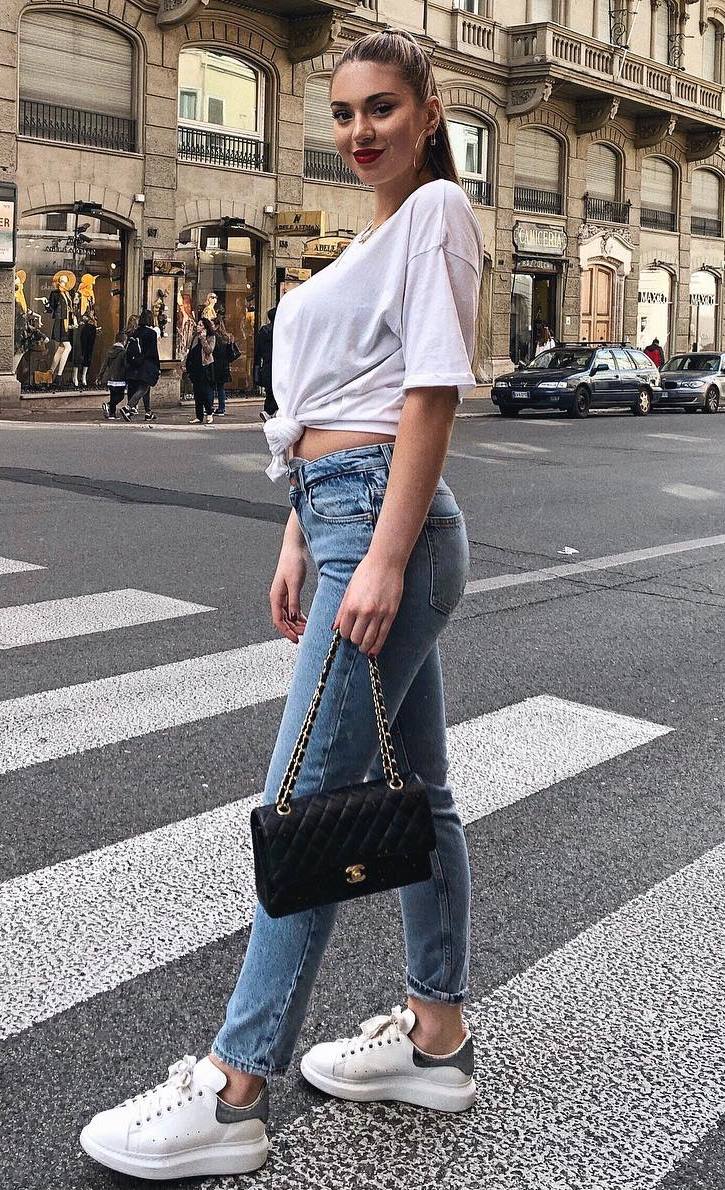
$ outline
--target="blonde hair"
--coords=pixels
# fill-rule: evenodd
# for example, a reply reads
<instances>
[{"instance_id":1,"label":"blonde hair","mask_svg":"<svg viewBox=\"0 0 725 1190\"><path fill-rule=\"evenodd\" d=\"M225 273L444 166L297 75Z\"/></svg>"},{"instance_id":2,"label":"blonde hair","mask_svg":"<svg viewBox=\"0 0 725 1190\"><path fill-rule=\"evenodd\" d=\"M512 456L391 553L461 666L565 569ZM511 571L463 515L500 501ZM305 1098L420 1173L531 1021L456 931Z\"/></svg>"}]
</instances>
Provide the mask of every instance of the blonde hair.
<instances>
[{"instance_id":1,"label":"blonde hair","mask_svg":"<svg viewBox=\"0 0 725 1190\"><path fill-rule=\"evenodd\" d=\"M440 121L435 131L436 144L432 146L428 137L428 154L417 169L419 175L427 166L435 178L445 178L461 185L452 150L443 105L429 58L411 33L389 27L363 36L350 45L343 53L335 65L330 77L330 88L337 73L343 66L352 62L365 61L394 66L402 79L411 89L419 104L424 105L431 96L437 97L440 104Z\"/></svg>"}]
</instances>

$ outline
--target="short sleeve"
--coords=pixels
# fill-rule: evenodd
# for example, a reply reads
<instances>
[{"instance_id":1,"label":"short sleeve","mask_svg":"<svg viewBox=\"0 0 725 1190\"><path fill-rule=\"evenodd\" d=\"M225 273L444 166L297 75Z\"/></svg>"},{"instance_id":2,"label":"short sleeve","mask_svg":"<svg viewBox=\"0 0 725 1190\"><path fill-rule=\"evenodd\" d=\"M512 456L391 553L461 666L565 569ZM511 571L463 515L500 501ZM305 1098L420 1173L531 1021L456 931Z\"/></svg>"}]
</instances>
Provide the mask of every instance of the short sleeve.
<instances>
[{"instance_id":1,"label":"short sleeve","mask_svg":"<svg viewBox=\"0 0 725 1190\"><path fill-rule=\"evenodd\" d=\"M458 402L477 386L471 367L475 348L475 334L479 295L479 279L477 270L472 264L439 245L412 257L407 264L401 319L401 340L405 369L402 390L419 387L458 386Z\"/></svg>"}]
</instances>

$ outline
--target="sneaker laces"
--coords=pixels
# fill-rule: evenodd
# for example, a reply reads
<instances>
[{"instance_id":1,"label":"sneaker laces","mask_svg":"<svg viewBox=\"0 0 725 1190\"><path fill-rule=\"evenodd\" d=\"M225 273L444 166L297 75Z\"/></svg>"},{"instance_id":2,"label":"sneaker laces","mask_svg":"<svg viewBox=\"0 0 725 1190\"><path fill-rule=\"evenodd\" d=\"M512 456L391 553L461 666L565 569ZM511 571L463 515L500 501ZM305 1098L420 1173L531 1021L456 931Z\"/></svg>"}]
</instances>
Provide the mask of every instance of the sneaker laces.
<instances>
[{"instance_id":1,"label":"sneaker laces","mask_svg":"<svg viewBox=\"0 0 725 1190\"><path fill-rule=\"evenodd\" d=\"M171 1111L174 1106L181 1106L184 1102L192 1100L193 1071L198 1059L192 1055L185 1055L183 1058L168 1067L169 1075L166 1081L140 1094L125 1101L125 1105L134 1107L138 1114L137 1123L141 1123L144 1118L148 1121L155 1115L160 1116L164 1110ZM203 1091L199 1090L197 1094L201 1095Z\"/></svg>"},{"instance_id":2,"label":"sneaker laces","mask_svg":"<svg viewBox=\"0 0 725 1190\"><path fill-rule=\"evenodd\" d=\"M344 1058L347 1051L353 1052L358 1049L362 1052L366 1048L372 1048L376 1044L381 1045L399 1042L410 1033L416 1022L415 1014L409 1009L404 1009L399 1005L392 1009L389 1015L379 1014L360 1023L360 1034L356 1037L343 1039L341 1044L346 1047L346 1052L341 1053Z\"/></svg>"}]
</instances>

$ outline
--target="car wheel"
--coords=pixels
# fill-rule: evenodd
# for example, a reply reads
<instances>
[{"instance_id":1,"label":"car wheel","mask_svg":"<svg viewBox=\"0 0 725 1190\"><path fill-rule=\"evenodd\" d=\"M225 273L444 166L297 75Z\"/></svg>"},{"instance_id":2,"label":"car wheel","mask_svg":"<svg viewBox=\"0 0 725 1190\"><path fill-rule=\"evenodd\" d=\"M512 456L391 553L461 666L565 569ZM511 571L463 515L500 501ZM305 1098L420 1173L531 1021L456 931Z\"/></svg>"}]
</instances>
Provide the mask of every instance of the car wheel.
<instances>
[{"instance_id":1,"label":"car wheel","mask_svg":"<svg viewBox=\"0 0 725 1190\"><path fill-rule=\"evenodd\" d=\"M715 387L711 387L706 394L703 407L703 412L710 414L718 413L720 402L720 396L718 391Z\"/></svg>"},{"instance_id":2,"label":"car wheel","mask_svg":"<svg viewBox=\"0 0 725 1190\"><path fill-rule=\"evenodd\" d=\"M575 392L573 400L568 411L569 416L576 419L582 419L588 417L590 410L590 396L588 391L585 386L580 386Z\"/></svg>"},{"instance_id":3,"label":"car wheel","mask_svg":"<svg viewBox=\"0 0 725 1190\"><path fill-rule=\"evenodd\" d=\"M640 387L638 394L637 401L631 410L635 416L646 416L651 412L652 406L652 396L650 390L645 387Z\"/></svg>"},{"instance_id":4,"label":"car wheel","mask_svg":"<svg viewBox=\"0 0 725 1190\"><path fill-rule=\"evenodd\" d=\"M517 417L520 411L520 408L508 403L500 403L499 409L502 416L506 418L513 418Z\"/></svg>"}]
</instances>

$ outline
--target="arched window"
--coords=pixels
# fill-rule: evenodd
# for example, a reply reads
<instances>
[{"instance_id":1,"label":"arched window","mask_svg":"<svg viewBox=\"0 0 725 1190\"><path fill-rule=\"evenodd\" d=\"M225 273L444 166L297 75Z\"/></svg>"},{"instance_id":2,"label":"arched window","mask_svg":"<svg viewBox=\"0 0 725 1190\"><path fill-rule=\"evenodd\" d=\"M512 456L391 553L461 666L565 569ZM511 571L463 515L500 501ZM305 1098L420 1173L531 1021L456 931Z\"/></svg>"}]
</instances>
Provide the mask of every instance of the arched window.
<instances>
[{"instance_id":1,"label":"arched window","mask_svg":"<svg viewBox=\"0 0 725 1190\"><path fill-rule=\"evenodd\" d=\"M490 205L492 200L490 177L490 139L488 127L484 121L473 116L453 113L446 119L455 162L464 187L473 202L484 205Z\"/></svg>"},{"instance_id":2,"label":"arched window","mask_svg":"<svg viewBox=\"0 0 725 1190\"><path fill-rule=\"evenodd\" d=\"M671 352L671 334L673 323L673 277L669 270L659 267L643 268L639 276L638 299L638 323L637 346L643 348L657 338L666 358Z\"/></svg>"},{"instance_id":3,"label":"arched window","mask_svg":"<svg viewBox=\"0 0 725 1190\"><path fill-rule=\"evenodd\" d=\"M719 175L708 169L696 169L693 175L692 182L691 229L693 234L698 235L720 237L722 233L722 187Z\"/></svg>"},{"instance_id":4,"label":"arched window","mask_svg":"<svg viewBox=\"0 0 725 1190\"><path fill-rule=\"evenodd\" d=\"M267 148L264 137L265 101L264 78L261 72L240 58L216 50L188 49L180 52L178 76L179 157L183 160L235 168L263 170L267 168Z\"/></svg>"},{"instance_id":5,"label":"arched window","mask_svg":"<svg viewBox=\"0 0 725 1190\"><path fill-rule=\"evenodd\" d=\"M689 293L690 307L689 346L693 351L716 350L719 343L719 282L714 273L704 269L692 272L690 279Z\"/></svg>"},{"instance_id":6,"label":"arched window","mask_svg":"<svg viewBox=\"0 0 725 1190\"><path fill-rule=\"evenodd\" d=\"M608 222L627 223L629 219L629 204L620 203L621 179L620 158L616 150L601 142L593 142L587 152L586 175L587 192L586 199L586 218Z\"/></svg>"},{"instance_id":7,"label":"arched window","mask_svg":"<svg viewBox=\"0 0 725 1190\"><path fill-rule=\"evenodd\" d=\"M515 182L514 205L516 209L533 212L560 214L563 210L561 144L557 137L539 128L523 127L517 132L515 146Z\"/></svg>"},{"instance_id":8,"label":"arched window","mask_svg":"<svg viewBox=\"0 0 725 1190\"><path fill-rule=\"evenodd\" d=\"M677 176L674 167L664 159L656 157L648 157L642 162L641 181L641 226L661 230L675 230L677 219Z\"/></svg>"},{"instance_id":9,"label":"arched window","mask_svg":"<svg viewBox=\"0 0 725 1190\"><path fill-rule=\"evenodd\" d=\"M32 10L23 15L20 32L19 87L19 134L42 139L128 152L136 150L135 89L135 55L133 43L114 28L78 12Z\"/></svg>"},{"instance_id":10,"label":"arched window","mask_svg":"<svg viewBox=\"0 0 725 1190\"><path fill-rule=\"evenodd\" d=\"M721 66L722 36L720 28L713 20L708 20L702 35L702 59L701 76L705 79L716 82L721 81Z\"/></svg>"}]
</instances>

